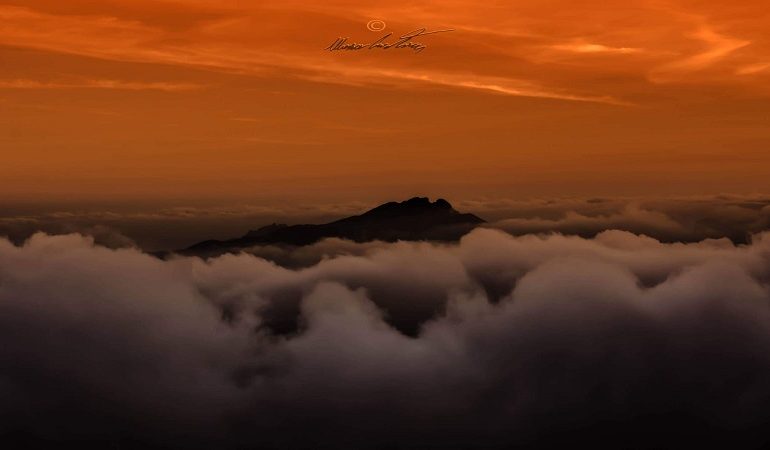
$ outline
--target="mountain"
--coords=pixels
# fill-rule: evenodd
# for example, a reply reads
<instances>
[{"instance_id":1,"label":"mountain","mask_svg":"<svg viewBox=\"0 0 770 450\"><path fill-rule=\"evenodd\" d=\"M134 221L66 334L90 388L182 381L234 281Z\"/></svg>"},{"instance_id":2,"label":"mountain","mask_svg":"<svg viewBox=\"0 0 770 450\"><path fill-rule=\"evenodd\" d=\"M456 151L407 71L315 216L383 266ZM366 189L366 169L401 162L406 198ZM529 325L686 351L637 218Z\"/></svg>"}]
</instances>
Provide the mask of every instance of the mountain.
<instances>
[{"instance_id":1,"label":"mountain","mask_svg":"<svg viewBox=\"0 0 770 450\"><path fill-rule=\"evenodd\" d=\"M305 224L297 225L271 224L249 232L240 238L228 240L207 240L177 252L186 255L210 256L230 252L257 245L279 244L300 246L312 244L322 239L332 237L361 242L379 240L391 242L399 240L424 240L447 241L456 240L485 221L474 214L457 212L444 198L432 202L426 197L416 197L405 201L385 203L359 215L349 217L325 224Z\"/></svg>"}]
</instances>

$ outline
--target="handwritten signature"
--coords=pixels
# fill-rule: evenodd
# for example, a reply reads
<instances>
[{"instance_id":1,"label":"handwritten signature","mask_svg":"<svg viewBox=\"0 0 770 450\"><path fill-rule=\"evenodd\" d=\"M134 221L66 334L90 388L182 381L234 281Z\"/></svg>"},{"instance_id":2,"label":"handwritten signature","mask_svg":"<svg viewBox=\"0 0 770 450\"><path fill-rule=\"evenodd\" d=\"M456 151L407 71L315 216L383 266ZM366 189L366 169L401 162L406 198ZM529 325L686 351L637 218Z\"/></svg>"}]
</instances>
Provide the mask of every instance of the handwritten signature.
<instances>
[{"instance_id":1,"label":"handwritten signature","mask_svg":"<svg viewBox=\"0 0 770 450\"><path fill-rule=\"evenodd\" d=\"M323 50L329 51L375 49L405 48L409 48L418 53L424 50L427 46L421 43L413 41L413 39L421 36L454 31L453 29L429 31L425 28L420 28L399 37L396 41L388 43L386 40L392 36L392 32L371 43L362 43L348 42L348 37L339 37Z\"/></svg>"}]
</instances>

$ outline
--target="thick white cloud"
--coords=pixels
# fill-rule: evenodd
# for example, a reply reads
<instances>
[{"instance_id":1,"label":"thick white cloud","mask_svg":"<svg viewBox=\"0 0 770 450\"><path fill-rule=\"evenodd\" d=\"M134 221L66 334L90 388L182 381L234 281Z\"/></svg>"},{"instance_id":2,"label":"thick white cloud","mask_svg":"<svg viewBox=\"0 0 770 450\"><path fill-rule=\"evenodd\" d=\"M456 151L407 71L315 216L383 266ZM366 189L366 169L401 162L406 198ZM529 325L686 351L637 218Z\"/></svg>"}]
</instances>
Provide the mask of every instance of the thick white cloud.
<instances>
[{"instance_id":1,"label":"thick white cloud","mask_svg":"<svg viewBox=\"0 0 770 450\"><path fill-rule=\"evenodd\" d=\"M127 448L151 445L212 448L298 447L373 448L534 446L585 443L629 448L724 443L739 447L768 442L763 425L770 417L770 234L756 236L750 245L737 246L724 239L673 245L621 231L603 232L593 239L555 235L513 237L495 230L475 230L455 246L420 243L360 244L332 241L321 244L334 256L337 245L354 254L324 259L309 267L291 270L246 253L213 259L177 258L165 262L134 249L107 249L80 235L52 236L37 234L21 247L0 240L0 433L20 443L77 442L80 448L117 443Z\"/></svg>"}]
</instances>

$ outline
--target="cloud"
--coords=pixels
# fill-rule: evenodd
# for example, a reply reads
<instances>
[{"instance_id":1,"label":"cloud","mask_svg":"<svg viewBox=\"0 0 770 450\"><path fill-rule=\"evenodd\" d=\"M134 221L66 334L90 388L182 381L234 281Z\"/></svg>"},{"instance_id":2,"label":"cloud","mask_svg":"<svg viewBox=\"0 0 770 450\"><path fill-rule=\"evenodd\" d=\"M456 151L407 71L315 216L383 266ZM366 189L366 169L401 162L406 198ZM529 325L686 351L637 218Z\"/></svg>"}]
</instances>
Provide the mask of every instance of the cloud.
<instances>
[{"instance_id":1,"label":"cloud","mask_svg":"<svg viewBox=\"0 0 770 450\"><path fill-rule=\"evenodd\" d=\"M751 75L764 72L770 67L770 63L755 63L757 64L752 64L737 68L735 72L738 75Z\"/></svg>"},{"instance_id":2,"label":"cloud","mask_svg":"<svg viewBox=\"0 0 770 450\"><path fill-rule=\"evenodd\" d=\"M716 64L729 56L734 52L751 44L751 41L734 38L714 31L710 26L703 24L695 32L691 33L690 37L703 43L705 48L698 52L663 65L650 72L651 80L655 82L665 82L677 79L683 74L688 74L705 69Z\"/></svg>"},{"instance_id":3,"label":"cloud","mask_svg":"<svg viewBox=\"0 0 770 450\"><path fill-rule=\"evenodd\" d=\"M464 200L454 203L458 210L476 214L488 221L488 226L517 235L533 233L558 233L591 237L605 230L617 229L645 235L667 242L697 242L706 239L727 238L737 243L746 243L749 236L770 229L770 199L764 196L704 196L655 199L635 198L557 198L514 200ZM227 239L242 236L249 230L273 223L324 223L360 213L373 207L377 204L357 201L314 205L300 203L289 205L240 205L209 207L197 206L131 210L27 211L23 214L9 211L6 217L0 216L0 236L6 236L16 243L22 242L38 231L54 234L78 233L95 236L99 244L111 247L121 247L133 244L146 251L164 251L184 248L206 239ZM327 255L332 256L346 252L357 252L357 245L331 245L327 242L299 249L285 249L273 246L250 248L248 252L291 267L314 265Z\"/></svg>"},{"instance_id":4,"label":"cloud","mask_svg":"<svg viewBox=\"0 0 770 450\"><path fill-rule=\"evenodd\" d=\"M82 56L132 64L174 66L259 77L275 76L324 83L408 88L432 86L473 90L480 93L608 103L622 105L632 104L641 89L648 98L651 90L648 79L658 84L675 80L696 83L706 77L716 77L724 85L746 83L745 77L736 77L734 66L753 68L765 62L765 37L761 32L766 26L761 1L743 5L714 5L699 9L682 2L632 2L632 8L609 8L601 2L586 1L576 10L570 2L489 2L482 6L472 2L427 2L418 6L399 1L377 10L344 0L328 2L321 8L304 1L270 5L212 2L186 2L172 7L155 2L115 1L104 7L78 3L64 9L43 0L19 5L0 5L0 43L51 53ZM396 35L422 27L445 27L457 30L438 39L424 38L432 53L415 58L410 55L377 54L335 55L320 50L339 35L365 42L374 36L364 26L374 16L382 16ZM670 93L659 86L660 99ZM623 57L597 60L596 55ZM601 83L586 84L586 76ZM700 73L713 68L715 73Z\"/></svg>"},{"instance_id":5,"label":"cloud","mask_svg":"<svg viewBox=\"0 0 770 450\"><path fill-rule=\"evenodd\" d=\"M534 232L556 232L568 234L593 235L605 230L611 229L628 230L649 235L658 236L664 235L669 237L678 236L683 237L689 232L683 225L661 212L641 208L639 205L631 203L623 206L619 211L615 211L605 215L585 215L568 209L561 218L555 219L521 218L501 220L492 225L517 235L526 234Z\"/></svg>"},{"instance_id":6,"label":"cloud","mask_svg":"<svg viewBox=\"0 0 770 450\"><path fill-rule=\"evenodd\" d=\"M146 82L135 82L116 80L100 79L75 82L45 82L36 80L18 79L11 80L0 80L0 89L76 89L83 88L106 89L137 90L154 90L171 92L182 91L187 91L201 89L202 85L191 83Z\"/></svg>"},{"instance_id":7,"label":"cloud","mask_svg":"<svg viewBox=\"0 0 770 450\"><path fill-rule=\"evenodd\" d=\"M728 238L734 242L745 243L751 235L770 229L770 203L765 196L704 196L661 199L654 200L641 198L549 199L522 201L501 200L489 201L470 201L459 204L458 208L470 210L487 219L491 226L518 235L533 233L558 233L591 237L605 230L622 230L645 235L667 242L697 242L706 239Z\"/></svg>"},{"instance_id":8,"label":"cloud","mask_svg":"<svg viewBox=\"0 0 770 450\"><path fill-rule=\"evenodd\" d=\"M376 244L355 255L334 257L300 270L287 269L250 255L228 255L207 261L189 257L162 261L132 249L107 249L80 235L35 235L21 247L0 240L0 404L0 431L5 441L31 446L75 444L82 448L212 448L505 448L587 444L595 447L634 448L727 445L746 448L766 443L767 403L770 399L770 291L770 234L756 235L751 244L737 246L725 241L667 244L621 231L603 232L593 239L555 235L514 237L495 230L475 230L455 246L420 243ZM280 335L269 326L279 318L296 321L296 328ZM403 327L418 316L419 325L406 335Z\"/></svg>"},{"instance_id":9,"label":"cloud","mask_svg":"<svg viewBox=\"0 0 770 450\"><path fill-rule=\"evenodd\" d=\"M552 48L559 50L576 53L616 53L623 54L636 53L641 51L640 49L627 47L612 47L601 44L591 43L580 41L575 41L569 43L553 45Z\"/></svg>"},{"instance_id":10,"label":"cloud","mask_svg":"<svg viewBox=\"0 0 770 450\"><path fill-rule=\"evenodd\" d=\"M146 251L165 250L183 248L205 239L215 238L224 239L241 235L252 226L276 222L305 223L320 223L359 213L369 205L358 202L350 202L341 204L243 205L208 207L181 206L155 209L113 209L71 210L63 209L27 211L0 217L0 236L5 236L17 243L21 243L35 233L41 231L50 234L66 234L75 232L96 237L99 244L114 247L115 240L104 240L106 230L123 237L117 240L130 240Z\"/></svg>"},{"instance_id":11,"label":"cloud","mask_svg":"<svg viewBox=\"0 0 770 450\"><path fill-rule=\"evenodd\" d=\"M623 104L609 96L574 93L541 85L533 81L523 81L512 77L479 73L460 75L444 70L407 69L401 64L396 66L388 63L354 67L347 63L308 46L307 42L298 41L297 36L309 39L307 31L280 27L286 13L279 8L250 8L239 12L231 10L222 11L209 21L204 21L180 39L178 30L125 18L98 14L80 15L53 14L30 8L0 5L0 18L6 22L0 33L0 42L22 43L26 47L53 52L74 54L125 62L167 64L252 75L265 75L279 69L288 70L291 77L326 83L353 85L383 84L403 87L421 84L468 89L513 96L538 97L565 100ZM95 80L82 87L120 87L126 89L141 89L187 90L197 88L195 84L142 83ZM27 80L6 81L9 88L50 88L78 87L63 83L46 83ZM328 16L306 10L307 21L330 20ZM45 32L31 31L28 23L44 24ZM275 14L274 24L267 26L262 18L267 14ZM254 52L254 45L264 46L265 41L275 44ZM291 51L273 49L287 46Z\"/></svg>"}]
</instances>

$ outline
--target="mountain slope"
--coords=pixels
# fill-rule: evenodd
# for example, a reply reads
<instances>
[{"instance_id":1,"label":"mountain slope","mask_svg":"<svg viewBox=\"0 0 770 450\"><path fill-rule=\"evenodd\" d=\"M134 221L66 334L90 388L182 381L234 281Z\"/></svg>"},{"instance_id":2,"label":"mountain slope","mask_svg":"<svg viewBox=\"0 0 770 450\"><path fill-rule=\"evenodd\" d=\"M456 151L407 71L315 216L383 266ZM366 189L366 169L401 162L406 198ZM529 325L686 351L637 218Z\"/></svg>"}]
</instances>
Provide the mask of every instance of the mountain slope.
<instances>
[{"instance_id":1,"label":"mountain slope","mask_svg":"<svg viewBox=\"0 0 770 450\"><path fill-rule=\"evenodd\" d=\"M242 237L225 241L211 240L201 242L178 252L179 254L206 256L235 251L255 245L279 244L299 246L311 244L325 238L333 237L362 242L377 240L387 241L408 240L428 240L449 241L456 240L469 231L486 221L472 214L458 212L444 198L432 202L426 197L416 197L405 201L385 203L362 214L341 219L330 223L314 225L310 224L294 225L274 224L250 231Z\"/></svg>"}]
</instances>

